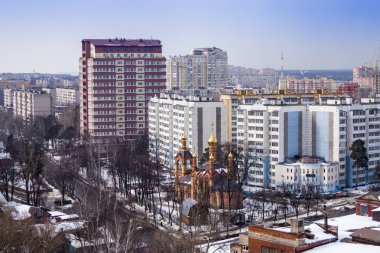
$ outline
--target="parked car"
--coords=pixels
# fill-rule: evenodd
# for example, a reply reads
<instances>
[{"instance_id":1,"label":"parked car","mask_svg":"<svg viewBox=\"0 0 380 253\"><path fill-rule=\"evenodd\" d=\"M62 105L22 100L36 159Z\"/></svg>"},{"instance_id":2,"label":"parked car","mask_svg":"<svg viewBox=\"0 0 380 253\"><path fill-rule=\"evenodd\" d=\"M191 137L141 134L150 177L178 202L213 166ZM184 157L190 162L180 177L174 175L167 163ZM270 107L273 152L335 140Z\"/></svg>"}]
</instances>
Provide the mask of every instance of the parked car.
<instances>
[{"instance_id":1,"label":"parked car","mask_svg":"<svg viewBox=\"0 0 380 253\"><path fill-rule=\"evenodd\" d=\"M324 199L331 199L335 198L335 195L332 193L323 193L322 196Z\"/></svg>"}]
</instances>

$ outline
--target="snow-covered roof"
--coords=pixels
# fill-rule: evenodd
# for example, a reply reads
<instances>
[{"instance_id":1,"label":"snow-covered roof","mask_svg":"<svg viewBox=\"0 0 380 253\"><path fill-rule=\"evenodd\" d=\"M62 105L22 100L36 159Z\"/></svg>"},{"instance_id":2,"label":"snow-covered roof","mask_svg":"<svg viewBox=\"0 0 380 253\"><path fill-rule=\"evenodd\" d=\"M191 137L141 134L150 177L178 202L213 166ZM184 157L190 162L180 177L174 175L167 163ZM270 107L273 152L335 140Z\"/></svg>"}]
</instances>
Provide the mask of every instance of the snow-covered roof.
<instances>
[{"instance_id":1,"label":"snow-covered roof","mask_svg":"<svg viewBox=\"0 0 380 253\"><path fill-rule=\"evenodd\" d=\"M78 218L80 217L76 214L71 214L69 215L65 215L59 216L59 219L63 220L74 219Z\"/></svg>"},{"instance_id":2,"label":"snow-covered roof","mask_svg":"<svg viewBox=\"0 0 380 253\"><path fill-rule=\"evenodd\" d=\"M31 215L29 211L31 207L32 206L26 205L21 204L16 206L15 207L16 212L12 212L12 217L16 220L23 220L28 218L32 216Z\"/></svg>"},{"instance_id":3,"label":"snow-covered roof","mask_svg":"<svg viewBox=\"0 0 380 253\"><path fill-rule=\"evenodd\" d=\"M323 228L320 226L316 224L310 224L309 226L305 226L305 230L309 230L310 232L310 234L314 235L314 238L312 239L305 238L305 244L312 244L321 241L328 240L336 238L336 236L332 234L328 233L325 233ZM292 232L290 227L276 227L272 229L275 230L288 233Z\"/></svg>"},{"instance_id":4,"label":"snow-covered roof","mask_svg":"<svg viewBox=\"0 0 380 253\"><path fill-rule=\"evenodd\" d=\"M330 239L334 239L336 235L325 233L323 228L316 224L312 224L308 226L307 225L306 229L309 229L311 233L312 234L314 235L314 239L305 239L305 243L308 244L324 240Z\"/></svg>"},{"instance_id":5,"label":"snow-covered roof","mask_svg":"<svg viewBox=\"0 0 380 253\"><path fill-rule=\"evenodd\" d=\"M70 231L75 231L73 230L81 229L84 227L85 221L72 221L70 222L64 222L53 224L35 224L34 226L41 231L44 230L52 229L55 233Z\"/></svg>"},{"instance_id":6,"label":"snow-covered roof","mask_svg":"<svg viewBox=\"0 0 380 253\"><path fill-rule=\"evenodd\" d=\"M48 212L52 218L53 217L64 216L68 214L62 213L64 212L54 211L48 211Z\"/></svg>"},{"instance_id":7,"label":"snow-covered roof","mask_svg":"<svg viewBox=\"0 0 380 253\"><path fill-rule=\"evenodd\" d=\"M72 222L66 222L58 223L54 225L56 233L57 232L66 231L70 231L83 228L85 223L84 221L74 221Z\"/></svg>"},{"instance_id":8,"label":"snow-covered roof","mask_svg":"<svg viewBox=\"0 0 380 253\"><path fill-rule=\"evenodd\" d=\"M187 199L182 202L182 212L183 214L188 216L191 208L192 207L197 204L199 203L195 200L190 198Z\"/></svg>"},{"instance_id":9,"label":"snow-covered roof","mask_svg":"<svg viewBox=\"0 0 380 253\"><path fill-rule=\"evenodd\" d=\"M351 253L363 252L368 253L376 253L380 252L380 247L378 246L362 244L350 243L338 242L334 242L336 243L331 243L327 244L311 249L306 252L311 253L336 253L340 252Z\"/></svg>"}]
</instances>

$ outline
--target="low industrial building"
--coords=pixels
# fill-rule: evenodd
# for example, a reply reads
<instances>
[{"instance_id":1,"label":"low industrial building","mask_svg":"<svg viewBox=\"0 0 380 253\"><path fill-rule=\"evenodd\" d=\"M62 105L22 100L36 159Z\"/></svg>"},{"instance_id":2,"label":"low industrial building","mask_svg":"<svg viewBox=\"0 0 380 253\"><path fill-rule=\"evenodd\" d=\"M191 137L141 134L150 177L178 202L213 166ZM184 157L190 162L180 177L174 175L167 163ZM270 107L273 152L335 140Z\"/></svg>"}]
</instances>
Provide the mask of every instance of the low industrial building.
<instances>
[{"instance_id":1,"label":"low industrial building","mask_svg":"<svg viewBox=\"0 0 380 253\"><path fill-rule=\"evenodd\" d=\"M380 192L370 192L362 196L357 199L355 204L356 210L356 214L359 215L372 217L372 211L375 209L380 207L380 201L379 196L380 198Z\"/></svg>"},{"instance_id":2,"label":"low industrial building","mask_svg":"<svg viewBox=\"0 0 380 253\"><path fill-rule=\"evenodd\" d=\"M350 235L352 237L352 241L360 243L375 245L376 245L380 246L380 231L372 229L367 228L363 228L356 231Z\"/></svg>"},{"instance_id":3,"label":"low industrial building","mask_svg":"<svg viewBox=\"0 0 380 253\"><path fill-rule=\"evenodd\" d=\"M250 225L248 231L248 235L241 235L238 243L231 244L231 253L270 253L274 252L289 253L294 253L301 252L326 244L337 241L338 237L335 228L333 232L326 222L322 225L314 224L304 227L303 220L301 219L291 219L291 227L275 227L269 228L269 227Z\"/></svg>"}]
</instances>

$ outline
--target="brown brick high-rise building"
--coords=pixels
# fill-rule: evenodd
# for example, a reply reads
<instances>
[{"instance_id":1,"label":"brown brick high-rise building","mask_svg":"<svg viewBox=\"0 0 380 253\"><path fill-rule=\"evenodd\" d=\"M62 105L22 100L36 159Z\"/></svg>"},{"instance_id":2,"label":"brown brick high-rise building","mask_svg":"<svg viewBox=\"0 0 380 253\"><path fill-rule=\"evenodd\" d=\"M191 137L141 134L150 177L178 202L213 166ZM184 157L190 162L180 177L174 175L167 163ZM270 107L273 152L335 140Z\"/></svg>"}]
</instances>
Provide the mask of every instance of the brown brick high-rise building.
<instances>
[{"instance_id":1,"label":"brown brick high-rise building","mask_svg":"<svg viewBox=\"0 0 380 253\"><path fill-rule=\"evenodd\" d=\"M145 134L147 127L148 114L147 107L150 98L155 96L165 89L166 74L165 65L165 59L162 55L162 46L160 40L147 40L139 39L135 40L119 39L84 39L82 43L82 56L80 60L80 118L81 134L99 143L106 143L116 139L134 140Z\"/></svg>"}]
</instances>

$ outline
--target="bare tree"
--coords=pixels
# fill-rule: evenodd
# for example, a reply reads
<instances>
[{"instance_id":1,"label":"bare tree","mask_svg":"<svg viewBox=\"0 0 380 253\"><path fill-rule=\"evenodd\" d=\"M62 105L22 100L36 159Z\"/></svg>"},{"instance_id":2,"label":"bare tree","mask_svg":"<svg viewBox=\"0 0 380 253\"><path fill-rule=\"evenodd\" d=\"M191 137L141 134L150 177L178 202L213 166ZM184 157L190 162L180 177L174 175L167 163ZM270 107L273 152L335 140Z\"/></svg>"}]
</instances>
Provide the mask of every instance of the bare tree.
<instances>
[{"instance_id":1,"label":"bare tree","mask_svg":"<svg viewBox=\"0 0 380 253\"><path fill-rule=\"evenodd\" d=\"M59 252L63 253L66 242L63 232L56 232L50 225L43 225L39 227L34 226L34 222L30 220L14 220L9 213L4 213L0 218L0 252L28 252L33 253L44 252L48 253Z\"/></svg>"}]
</instances>

